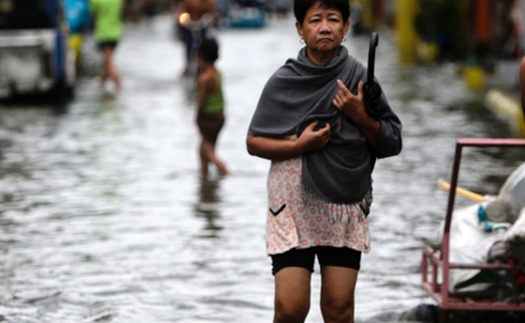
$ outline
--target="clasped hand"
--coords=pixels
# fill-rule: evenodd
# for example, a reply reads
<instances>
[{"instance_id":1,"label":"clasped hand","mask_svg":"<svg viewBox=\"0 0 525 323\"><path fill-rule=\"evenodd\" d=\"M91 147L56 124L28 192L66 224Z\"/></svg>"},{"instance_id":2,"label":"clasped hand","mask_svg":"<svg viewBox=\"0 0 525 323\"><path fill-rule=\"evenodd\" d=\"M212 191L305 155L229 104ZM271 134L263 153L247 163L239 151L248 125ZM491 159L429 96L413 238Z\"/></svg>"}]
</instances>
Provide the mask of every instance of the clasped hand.
<instances>
[{"instance_id":1,"label":"clasped hand","mask_svg":"<svg viewBox=\"0 0 525 323\"><path fill-rule=\"evenodd\" d=\"M297 140L297 144L300 148L301 153L305 153L315 151L322 149L330 140L331 132L331 127L329 123L326 123L323 127L318 127L320 121L314 121L305 128Z\"/></svg>"},{"instance_id":2,"label":"clasped hand","mask_svg":"<svg viewBox=\"0 0 525 323\"><path fill-rule=\"evenodd\" d=\"M332 103L344 114L356 121L366 116L366 111L364 105L363 81L358 82L358 93L355 95L351 93L341 80L337 80L337 82L339 89ZM303 153L314 151L322 149L330 140L331 132L331 128L329 123L327 123L323 126L319 128L319 121L314 121L306 127L298 139L297 144L300 146Z\"/></svg>"}]
</instances>

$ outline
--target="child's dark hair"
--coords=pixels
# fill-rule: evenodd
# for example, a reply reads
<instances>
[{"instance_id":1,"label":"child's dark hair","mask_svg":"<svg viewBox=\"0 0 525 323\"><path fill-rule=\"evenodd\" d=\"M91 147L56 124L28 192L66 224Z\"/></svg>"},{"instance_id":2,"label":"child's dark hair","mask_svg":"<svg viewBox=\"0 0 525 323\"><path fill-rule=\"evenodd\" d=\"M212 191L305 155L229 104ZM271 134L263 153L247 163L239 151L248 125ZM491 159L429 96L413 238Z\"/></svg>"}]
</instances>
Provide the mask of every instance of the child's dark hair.
<instances>
[{"instance_id":1,"label":"child's dark hair","mask_svg":"<svg viewBox=\"0 0 525 323\"><path fill-rule=\"evenodd\" d=\"M210 63L213 63L218 59L219 55L219 48L218 44L216 40L212 38L213 39L207 39L202 42L199 48L198 52L202 57L204 60Z\"/></svg>"}]
</instances>

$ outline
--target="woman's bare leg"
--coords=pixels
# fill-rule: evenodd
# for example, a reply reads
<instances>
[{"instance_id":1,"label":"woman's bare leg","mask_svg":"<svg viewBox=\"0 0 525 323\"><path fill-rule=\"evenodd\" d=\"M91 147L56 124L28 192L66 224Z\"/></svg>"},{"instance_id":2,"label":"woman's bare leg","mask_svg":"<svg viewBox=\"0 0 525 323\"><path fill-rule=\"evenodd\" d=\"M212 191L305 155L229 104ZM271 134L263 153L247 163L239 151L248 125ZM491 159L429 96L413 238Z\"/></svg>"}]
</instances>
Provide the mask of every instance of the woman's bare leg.
<instances>
[{"instance_id":1,"label":"woman's bare leg","mask_svg":"<svg viewBox=\"0 0 525 323\"><path fill-rule=\"evenodd\" d=\"M278 271L275 276L275 301L274 318L273 323L303 323L307 316L310 306L310 284L311 274L309 270L301 267L287 267Z\"/></svg>"},{"instance_id":2,"label":"woman's bare leg","mask_svg":"<svg viewBox=\"0 0 525 323\"><path fill-rule=\"evenodd\" d=\"M324 266L321 270L322 281L321 292L321 309L325 323L354 323L354 292L358 275L358 271L354 269L350 268L331 266Z\"/></svg>"}]
</instances>

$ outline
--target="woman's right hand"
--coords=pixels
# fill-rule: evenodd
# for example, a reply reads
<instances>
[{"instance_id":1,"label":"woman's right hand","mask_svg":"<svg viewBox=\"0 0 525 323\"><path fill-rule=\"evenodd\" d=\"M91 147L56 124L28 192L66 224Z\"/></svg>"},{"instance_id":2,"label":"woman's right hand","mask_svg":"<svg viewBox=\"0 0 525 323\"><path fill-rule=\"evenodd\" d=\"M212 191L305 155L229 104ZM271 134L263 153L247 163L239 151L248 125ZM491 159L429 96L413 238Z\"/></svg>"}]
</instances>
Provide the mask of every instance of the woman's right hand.
<instances>
[{"instance_id":1,"label":"woman's right hand","mask_svg":"<svg viewBox=\"0 0 525 323\"><path fill-rule=\"evenodd\" d=\"M249 154L272 160L279 161L297 157L305 153L316 151L321 149L330 141L331 131L330 125L328 123L319 129L319 124L316 120L306 127L297 139L282 139L259 136L248 135L246 140L247 148Z\"/></svg>"},{"instance_id":2,"label":"woman's right hand","mask_svg":"<svg viewBox=\"0 0 525 323\"><path fill-rule=\"evenodd\" d=\"M331 127L329 123L325 123L323 127L319 127L319 121L314 121L305 128L297 140L296 143L302 153L306 153L319 150L323 148L330 140L331 132Z\"/></svg>"}]
</instances>

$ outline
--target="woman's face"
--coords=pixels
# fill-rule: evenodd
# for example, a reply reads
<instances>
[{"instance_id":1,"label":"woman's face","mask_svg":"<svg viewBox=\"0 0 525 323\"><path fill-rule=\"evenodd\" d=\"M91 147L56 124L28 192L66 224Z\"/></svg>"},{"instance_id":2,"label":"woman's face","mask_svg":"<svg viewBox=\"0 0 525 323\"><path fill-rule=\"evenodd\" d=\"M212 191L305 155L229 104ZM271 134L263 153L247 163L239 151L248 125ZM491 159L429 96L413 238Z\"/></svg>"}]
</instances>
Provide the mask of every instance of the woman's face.
<instances>
[{"instance_id":1,"label":"woman's face","mask_svg":"<svg viewBox=\"0 0 525 323\"><path fill-rule=\"evenodd\" d=\"M296 27L300 37L304 40L309 51L313 53L328 54L335 53L335 57L338 53L340 45L349 28L349 21L343 21L340 11L336 9L328 8L319 2L316 2L307 12L302 25L298 22L296 22Z\"/></svg>"}]
</instances>

